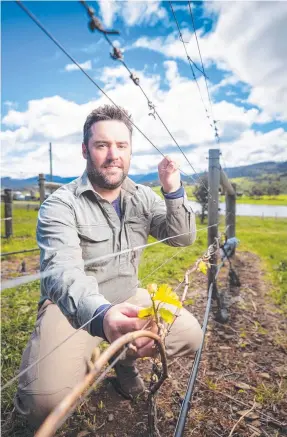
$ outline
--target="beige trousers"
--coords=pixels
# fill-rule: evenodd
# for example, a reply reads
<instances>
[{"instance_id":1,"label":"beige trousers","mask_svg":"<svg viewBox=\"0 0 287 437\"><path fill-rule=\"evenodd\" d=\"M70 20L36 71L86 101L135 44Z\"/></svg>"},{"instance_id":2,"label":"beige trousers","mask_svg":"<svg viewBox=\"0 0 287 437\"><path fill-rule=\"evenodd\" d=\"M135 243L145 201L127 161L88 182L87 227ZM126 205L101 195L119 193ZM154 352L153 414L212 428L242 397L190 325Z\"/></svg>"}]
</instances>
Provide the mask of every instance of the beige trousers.
<instances>
[{"instance_id":1,"label":"beige trousers","mask_svg":"<svg viewBox=\"0 0 287 437\"><path fill-rule=\"evenodd\" d=\"M87 372L87 362L90 358L93 350L103 340L98 337L93 337L85 331L81 330L36 365L32 367L19 378L18 390L16 394L14 402L17 410L28 418L31 425L38 427L46 417L56 406L72 389L78 382L82 380ZM26 368L38 359L48 353L72 334L75 330L61 312L56 304L44 304L39 311L35 327L22 357L20 372ZM199 324L192 314L183 308L180 315L175 321L169 334L166 339L166 352L168 357L188 355L198 349L202 339L202 332ZM136 295L129 299L128 302L145 307L150 304L150 297L146 289L138 289Z\"/></svg>"}]
</instances>

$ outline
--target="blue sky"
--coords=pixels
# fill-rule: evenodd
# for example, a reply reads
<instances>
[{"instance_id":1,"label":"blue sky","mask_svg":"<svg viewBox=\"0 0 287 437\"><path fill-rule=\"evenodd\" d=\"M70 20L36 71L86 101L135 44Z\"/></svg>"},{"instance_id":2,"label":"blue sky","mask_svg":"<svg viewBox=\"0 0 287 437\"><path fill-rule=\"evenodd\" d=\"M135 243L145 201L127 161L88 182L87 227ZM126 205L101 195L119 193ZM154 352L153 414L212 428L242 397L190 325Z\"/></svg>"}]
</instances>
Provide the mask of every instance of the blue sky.
<instances>
[{"instance_id":1,"label":"blue sky","mask_svg":"<svg viewBox=\"0 0 287 437\"><path fill-rule=\"evenodd\" d=\"M212 100L212 110L209 105L204 79L200 73L196 73L201 95L193 78L168 2L119 1L115 2L89 2L106 27L118 29L121 35L110 38L124 50L124 59L131 70L140 78L140 82L178 142L183 148L197 170L205 169L208 148L218 147L214 139L214 133L207 120L204 105L217 121L221 139L220 147L227 166L245 165L270 160L287 160L287 64L286 39L287 2L201 2L191 3ZM1 3L2 47L2 175L29 176L49 171L48 144L53 143L55 175L75 176L83 172L84 162L81 158L81 130L86 117L94 107L108 102L90 81L79 71L72 69L71 62L14 2L6 1ZM109 58L110 47L99 32L91 33L87 26L88 18L84 9L77 1L30 1L24 3L29 9L105 91L120 105L124 106L132 113L134 121L164 153L168 153L178 160L184 171L192 172L159 121L148 116L147 102L120 63ZM146 173L155 170L160 156L137 132L134 137L134 154L131 173ZM173 1L173 5L189 55L200 66L200 61L187 3Z\"/></svg>"}]
</instances>

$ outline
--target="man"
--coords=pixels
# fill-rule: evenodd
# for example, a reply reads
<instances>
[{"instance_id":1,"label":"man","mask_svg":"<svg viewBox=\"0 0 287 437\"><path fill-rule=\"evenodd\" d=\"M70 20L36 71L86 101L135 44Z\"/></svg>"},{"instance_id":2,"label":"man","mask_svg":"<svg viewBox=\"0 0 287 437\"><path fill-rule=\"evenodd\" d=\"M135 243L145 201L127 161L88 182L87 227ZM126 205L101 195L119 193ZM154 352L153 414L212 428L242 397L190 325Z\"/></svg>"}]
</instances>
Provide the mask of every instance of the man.
<instances>
[{"instance_id":1,"label":"man","mask_svg":"<svg viewBox=\"0 0 287 437\"><path fill-rule=\"evenodd\" d=\"M192 244L195 238L195 217L188 203L181 183L179 170L171 159L165 157L158 166L164 201L149 188L136 184L127 177L132 151L132 125L127 111L106 105L95 110L88 116L84 126L82 153L87 162L83 176L57 190L43 203L39 212L37 238L41 253L41 271L47 273L41 282L41 296L35 329L23 354L21 367L22 371L64 341L63 344L20 377L15 401L16 409L26 416L36 428L53 409L86 374L88 361L94 348L104 339L111 343L125 333L143 328L147 321L137 318L139 308L151 305L147 290L137 288L140 250L128 251L126 249L146 244L149 233L159 240L169 237L176 237L165 242L172 246L186 246ZM167 355L183 355L193 352L199 347L202 337L201 329L196 319L187 310L183 310L176 320L166 341ZM126 397L134 396L144 391L144 384L136 369L135 358L153 355L154 345L150 339L138 339L135 343L137 350L136 357L130 357L118 362L115 368L117 377L114 382L118 391ZM84 329L80 330L68 340L63 341L84 325ZM123 252L113 257L104 256L117 252ZM157 333L157 327L154 323L150 328Z\"/></svg>"}]
</instances>

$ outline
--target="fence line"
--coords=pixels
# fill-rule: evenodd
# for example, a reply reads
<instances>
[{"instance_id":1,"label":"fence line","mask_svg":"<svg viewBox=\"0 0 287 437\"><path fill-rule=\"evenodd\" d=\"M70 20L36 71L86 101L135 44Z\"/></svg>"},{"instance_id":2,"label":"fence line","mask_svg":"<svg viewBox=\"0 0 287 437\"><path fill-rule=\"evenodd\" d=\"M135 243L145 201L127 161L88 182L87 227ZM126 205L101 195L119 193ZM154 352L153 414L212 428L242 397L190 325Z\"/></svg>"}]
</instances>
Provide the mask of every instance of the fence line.
<instances>
[{"instance_id":1,"label":"fence line","mask_svg":"<svg viewBox=\"0 0 287 437\"><path fill-rule=\"evenodd\" d=\"M4 189L4 195L1 195L1 202L3 199L4 203L4 218L1 220L5 221L5 238L9 238L13 236L13 197L12 190L10 189Z\"/></svg>"},{"instance_id":2,"label":"fence line","mask_svg":"<svg viewBox=\"0 0 287 437\"><path fill-rule=\"evenodd\" d=\"M6 256L19 254L31 252L41 250L38 248L35 248L31 249L26 249L19 251L9 252L1 253L1 257L5 257Z\"/></svg>"}]
</instances>

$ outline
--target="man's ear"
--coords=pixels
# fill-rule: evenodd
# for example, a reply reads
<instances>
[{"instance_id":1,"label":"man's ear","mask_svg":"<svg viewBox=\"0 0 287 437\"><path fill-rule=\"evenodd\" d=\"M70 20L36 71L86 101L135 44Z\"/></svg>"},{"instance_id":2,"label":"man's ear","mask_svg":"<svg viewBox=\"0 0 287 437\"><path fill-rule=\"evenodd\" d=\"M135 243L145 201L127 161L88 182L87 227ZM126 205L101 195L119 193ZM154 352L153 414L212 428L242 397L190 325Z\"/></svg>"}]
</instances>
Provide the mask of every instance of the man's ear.
<instances>
[{"instance_id":1,"label":"man's ear","mask_svg":"<svg viewBox=\"0 0 287 437\"><path fill-rule=\"evenodd\" d=\"M82 154L85 160L86 159L87 159L88 152L87 151L87 147L83 142L82 145Z\"/></svg>"}]
</instances>

